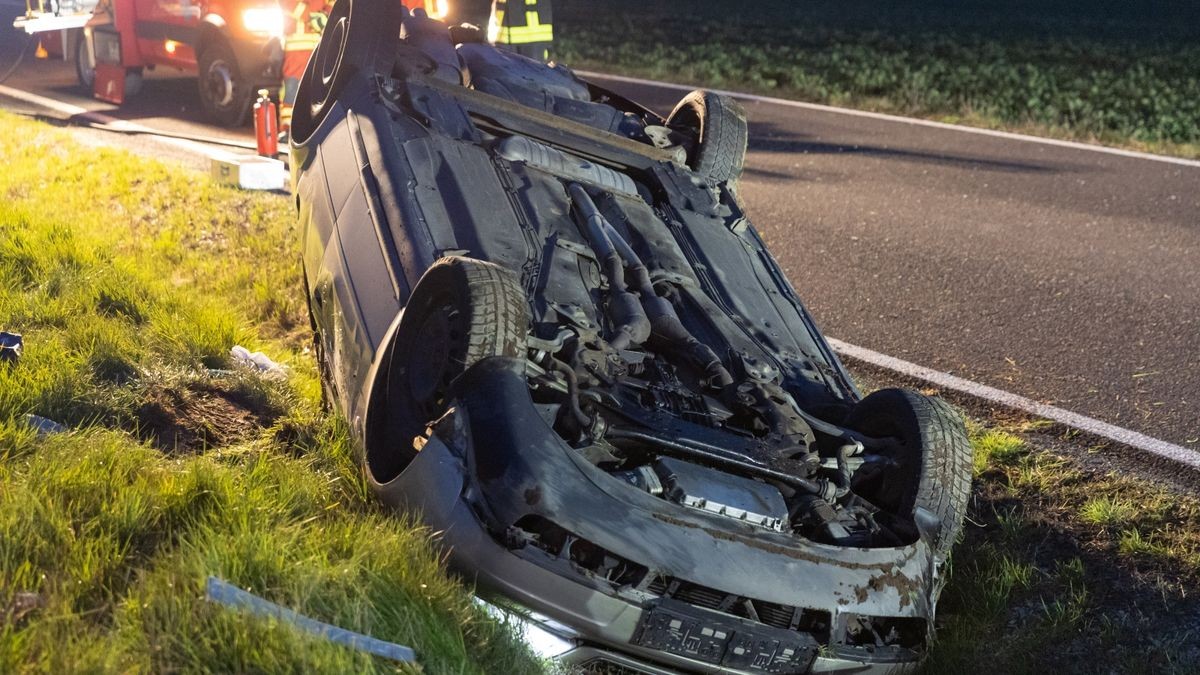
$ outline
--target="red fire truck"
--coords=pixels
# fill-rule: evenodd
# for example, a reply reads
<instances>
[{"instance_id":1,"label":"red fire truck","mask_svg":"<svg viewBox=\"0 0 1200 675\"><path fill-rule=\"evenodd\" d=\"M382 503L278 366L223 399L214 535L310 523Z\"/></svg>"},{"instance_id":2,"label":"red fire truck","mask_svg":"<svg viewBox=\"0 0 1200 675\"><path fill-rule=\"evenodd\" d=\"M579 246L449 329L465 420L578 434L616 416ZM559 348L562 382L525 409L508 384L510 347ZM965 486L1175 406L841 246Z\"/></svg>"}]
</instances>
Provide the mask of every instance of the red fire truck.
<instances>
[{"instance_id":1,"label":"red fire truck","mask_svg":"<svg viewBox=\"0 0 1200 675\"><path fill-rule=\"evenodd\" d=\"M100 99L119 104L139 91L143 70L164 67L197 73L200 102L210 119L224 126L239 126L246 121L255 92L262 87L274 92L280 88L286 15L277 0L97 0L46 0L26 0L27 12L13 23L29 33L40 33L43 45L52 53L74 60L80 83ZM443 18L448 11L448 0L397 0L410 8L422 7L435 18Z\"/></svg>"},{"instance_id":2,"label":"red fire truck","mask_svg":"<svg viewBox=\"0 0 1200 675\"><path fill-rule=\"evenodd\" d=\"M137 92L143 70L164 67L197 73L200 102L211 120L230 127L244 123L257 88L279 89L284 15L276 0L100 0L80 28L60 11L29 7L27 14L15 23L29 32L53 31L42 40L44 45L74 59L81 84L93 90L96 97L116 103Z\"/></svg>"}]
</instances>

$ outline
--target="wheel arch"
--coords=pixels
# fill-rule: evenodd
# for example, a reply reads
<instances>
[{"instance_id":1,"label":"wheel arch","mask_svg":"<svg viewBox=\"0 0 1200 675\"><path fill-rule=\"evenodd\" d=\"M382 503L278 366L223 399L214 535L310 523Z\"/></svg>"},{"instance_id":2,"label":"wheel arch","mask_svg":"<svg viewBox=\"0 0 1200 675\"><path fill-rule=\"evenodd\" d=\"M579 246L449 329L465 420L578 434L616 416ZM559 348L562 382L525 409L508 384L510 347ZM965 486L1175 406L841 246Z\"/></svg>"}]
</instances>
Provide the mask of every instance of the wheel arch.
<instances>
[{"instance_id":1,"label":"wheel arch","mask_svg":"<svg viewBox=\"0 0 1200 675\"><path fill-rule=\"evenodd\" d=\"M468 340L473 345L464 350L461 366L468 371L473 364L492 356L512 356L524 352L524 341L529 319L524 293L508 271L494 263L467 257L447 256L436 261L417 282L407 304L393 320L375 352L358 392L342 392L356 397L348 406L353 433L360 443L359 451L370 479L381 484L395 479L409 463L388 447L380 447L381 442L402 437L411 429L397 412L396 405L406 405L406 393L391 394L391 386L405 386L391 367L402 342L417 337L414 332L427 314L425 303L451 287L451 294L461 305L467 318L464 334L495 337L486 347ZM410 317L413 325L405 323Z\"/></svg>"},{"instance_id":2,"label":"wheel arch","mask_svg":"<svg viewBox=\"0 0 1200 675\"><path fill-rule=\"evenodd\" d=\"M224 40L229 43L228 26L224 17L218 14L210 13L202 18L197 30L196 39L193 48L197 56L202 52L204 48L215 40Z\"/></svg>"}]
</instances>

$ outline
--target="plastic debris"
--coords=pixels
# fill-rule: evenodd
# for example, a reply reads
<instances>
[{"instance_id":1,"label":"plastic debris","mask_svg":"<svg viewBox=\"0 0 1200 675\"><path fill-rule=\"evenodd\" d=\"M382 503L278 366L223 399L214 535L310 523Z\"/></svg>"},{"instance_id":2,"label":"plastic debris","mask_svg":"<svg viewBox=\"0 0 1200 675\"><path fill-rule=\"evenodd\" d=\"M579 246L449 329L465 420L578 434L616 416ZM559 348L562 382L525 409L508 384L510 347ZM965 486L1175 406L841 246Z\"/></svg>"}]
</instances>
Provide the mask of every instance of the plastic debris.
<instances>
[{"instance_id":1,"label":"plastic debris","mask_svg":"<svg viewBox=\"0 0 1200 675\"><path fill-rule=\"evenodd\" d=\"M236 362L245 366L254 368L264 373L274 375L285 375L286 371L283 366L277 363L261 352L251 352L243 346L237 345L231 349L230 355Z\"/></svg>"},{"instance_id":2,"label":"plastic debris","mask_svg":"<svg viewBox=\"0 0 1200 675\"><path fill-rule=\"evenodd\" d=\"M305 631L335 643L344 645L360 651L402 662L413 662L417 659L414 650L408 647L384 641L315 620L254 595L211 575L206 582L206 596L209 601L248 611L253 614L269 617L292 624Z\"/></svg>"},{"instance_id":3,"label":"plastic debris","mask_svg":"<svg viewBox=\"0 0 1200 675\"><path fill-rule=\"evenodd\" d=\"M32 414L27 414L25 417L27 423L37 431L39 435L63 433L69 431L69 428L59 423L47 418Z\"/></svg>"},{"instance_id":4,"label":"plastic debris","mask_svg":"<svg viewBox=\"0 0 1200 675\"><path fill-rule=\"evenodd\" d=\"M5 332L0 332L0 362L16 363L21 356L23 348L23 340L20 334Z\"/></svg>"}]
</instances>

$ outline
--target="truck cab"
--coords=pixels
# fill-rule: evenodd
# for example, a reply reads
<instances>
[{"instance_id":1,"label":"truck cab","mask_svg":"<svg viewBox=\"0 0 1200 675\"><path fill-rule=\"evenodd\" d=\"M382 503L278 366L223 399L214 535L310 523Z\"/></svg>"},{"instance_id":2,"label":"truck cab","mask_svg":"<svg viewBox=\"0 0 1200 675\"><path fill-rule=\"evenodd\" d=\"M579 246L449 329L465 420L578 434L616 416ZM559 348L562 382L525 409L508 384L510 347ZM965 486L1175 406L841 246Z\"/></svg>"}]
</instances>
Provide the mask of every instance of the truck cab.
<instances>
[{"instance_id":1,"label":"truck cab","mask_svg":"<svg viewBox=\"0 0 1200 675\"><path fill-rule=\"evenodd\" d=\"M197 74L199 99L208 117L222 126L238 126L246 121L254 91L262 87L273 89L279 87L285 15L277 0L101 0L81 37L81 47L77 52L77 67L82 85L91 85L96 96L119 103L124 95L132 95L129 85L145 68L167 67Z\"/></svg>"}]
</instances>

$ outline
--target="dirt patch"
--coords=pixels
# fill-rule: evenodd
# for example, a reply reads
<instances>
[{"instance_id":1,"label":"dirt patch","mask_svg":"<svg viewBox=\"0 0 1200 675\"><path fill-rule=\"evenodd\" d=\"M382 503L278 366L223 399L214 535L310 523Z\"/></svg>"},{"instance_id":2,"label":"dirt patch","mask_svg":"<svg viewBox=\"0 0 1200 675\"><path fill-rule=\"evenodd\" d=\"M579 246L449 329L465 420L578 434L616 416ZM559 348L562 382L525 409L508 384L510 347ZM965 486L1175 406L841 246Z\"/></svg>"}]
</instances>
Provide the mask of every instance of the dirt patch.
<instances>
[{"instance_id":1,"label":"dirt patch","mask_svg":"<svg viewBox=\"0 0 1200 675\"><path fill-rule=\"evenodd\" d=\"M152 386L145 391L144 401L137 411L137 434L164 451L190 453L226 446L249 439L276 420L279 414L255 398L216 382L210 383L192 383L179 387Z\"/></svg>"}]
</instances>

